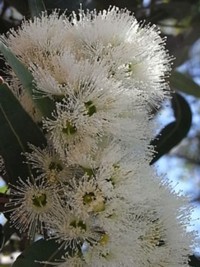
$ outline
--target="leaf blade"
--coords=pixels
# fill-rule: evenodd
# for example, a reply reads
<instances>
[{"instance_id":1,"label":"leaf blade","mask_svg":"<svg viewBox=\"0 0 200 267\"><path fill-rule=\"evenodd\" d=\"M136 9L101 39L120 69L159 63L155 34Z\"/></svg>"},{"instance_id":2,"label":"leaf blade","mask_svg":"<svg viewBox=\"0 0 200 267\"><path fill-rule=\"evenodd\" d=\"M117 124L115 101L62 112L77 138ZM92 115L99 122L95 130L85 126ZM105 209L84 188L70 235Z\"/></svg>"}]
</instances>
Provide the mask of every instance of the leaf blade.
<instances>
[{"instance_id":1,"label":"leaf blade","mask_svg":"<svg viewBox=\"0 0 200 267\"><path fill-rule=\"evenodd\" d=\"M155 151L153 158L150 163L151 166L153 164L164 155L170 151L170 150L181 142L183 138L185 138L189 131L191 126L192 120L192 114L189 105L182 95L175 93L172 101L172 105L174 112L174 113L176 120L170 123L165 127L164 127L158 135L152 140L150 144L154 147Z\"/></svg>"},{"instance_id":2,"label":"leaf blade","mask_svg":"<svg viewBox=\"0 0 200 267\"><path fill-rule=\"evenodd\" d=\"M24 88L30 96L33 102L33 103L40 111L44 116L51 117L51 114L54 107L53 101L52 101L48 98L34 98L34 97L33 93L36 88L33 82L35 80L34 79L30 71L24 65L12 52L1 40L0 43L0 50L3 55L19 79Z\"/></svg>"},{"instance_id":3,"label":"leaf blade","mask_svg":"<svg viewBox=\"0 0 200 267\"><path fill-rule=\"evenodd\" d=\"M48 259L51 259L51 262L55 262L55 260L60 260L63 253L62 249L59 249L60 245L54 240L49 240L39 239L41 240L35 242L22 253L16 260L12 266L13 267L40 267L53 266L51 265L45 264L41 264L41 262L48 261Z\"/></svg>"},{"instance_id":4,"label":"leaf blade","mask_svg":"<svg viewBox=\"0 0 200 267\"><path fill-rule=\"evenodd\" d=\"M0 153L5 161L6 174L9 178L11 182L15 184L16 180L19 176L24 179L31 175L30 169L23 163L24 159L22 153L29 150L28 143L33 144L37 146L46 146L46 139L40 129L22 107L5 82L4 84L0 85Z\"/></svg>"},{"instance_id":5,"label":"leaf blade","mask_svg":"<svg viewBox=\"0 0 200 267\"><path fill-rule=\"evenodd\" d=\"M174 89L190 95L192 95L196 97L200 98L200 86L196 83L190 78L188 77L184 74L177 71L176 71L172 73L170 80L171 85Z\"/></svg>"}]
</instances>

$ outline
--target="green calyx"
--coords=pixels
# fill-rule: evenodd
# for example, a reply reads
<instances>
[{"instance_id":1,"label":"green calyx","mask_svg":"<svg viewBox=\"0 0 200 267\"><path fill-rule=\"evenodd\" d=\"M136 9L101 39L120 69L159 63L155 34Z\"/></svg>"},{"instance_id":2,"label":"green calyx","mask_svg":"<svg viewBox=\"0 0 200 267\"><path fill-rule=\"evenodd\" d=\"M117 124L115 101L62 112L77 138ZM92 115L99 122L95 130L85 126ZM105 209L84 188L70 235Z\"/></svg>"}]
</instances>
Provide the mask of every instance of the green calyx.
<instances>
[{"instance_id":1,"label":"green calyx","mask_svg":"<svg viewBox=\"0 0 200 267\"><path fill-rule=\"evenodd\" d=\"M54 170L58 172L62 171L63 169L63 168L60 163L55 162L51 162L49 165L49 170Z\"/></svg>"},{"instance_id":2,"label":"green calyx","mask_svg":"<svg viewBox=\"0 0 200 267\"><path fill-rule=\"evenodd\" d=\"M71 226L75 228L80 228L85 231L86 231L87 228L85 223L81 220L74 220L70 223L70 227Z\"/></svg>"},{"instance_id":3,"label":"green calyx","mask_svg":"<svg viewBox=\"0 0 200 267\"><path fill-rule=\"evenodd\" d=\"M41 195L41 193L39 194L33 195L32 200L32 204L36 207L42 208L42 207L46 206L47 202L47 198L46 194L42 193Z\"/></svg>"},{"instance_id":4,"label":"green calyx","mask_svg":"<svg viewBox=\"0 0 200 267\"><path fill-rule=\"evenodd\" d=\"M89 168L86 168L82 166L80 167L83 169L84 173L88 175L90 177L94 176L94 170Z\"/></svg>"},{"instance_id":5,"label":"green calyx","mask_svg":"<svg viewBox=\"0 0 200 267\"><path fill-rule=\"evenodd\" d=\"M109 238L110 239L108 234L106 233L104 233L101 237L99 241L99 244L103 246L107 244L109 242Z\"/></svg>"},{"instance_id":6,"label":"green calyx","mask_svg":"<svg viewBox=\"0 0 200 267\"><path fill-rule=\"evenodd\" d=\"M70 135L72 135L76 133L77 131L76 127L74 126L69 122L67 122L66 125L67 126L62 129L62 132L69 136Z\"/></svg>"},{"instance_id":7,"label":"green calyx","mask_svg":"<svg viewBox=\"0 0 200 267\"><path fill-rule=\"evenodd\" d=\"M93 114L97 112L96 106L94 105L92 101L89 101L84 103L85 105L86 110L87 108L87 112L88 116L92 116Z\"/></svg>"},{"instance_id":8,"label":"green calyx","mask_svg":"<svg viewBox=\"0 0 200 267\"><path fill-rule=\"evenodd\" d=\"M86 193L83 197L83 204L86 205L90 206L91 203L92 208L92 212L99 213L97 212L101 212L105 210L105 203L104 199L100 199L99 201L95 201L97 200L95 193L94 195L94 192L88 192L90 193Z\"/></svg>"},{"instance_id":9,"label":"green calyx","mask_svg":"<svg viewBox=\"0 0 200 267\"><path fill-rule=\"evenodd\" d=\"M95 200L95 194L92 192L88 193L86 193L83 197L83 201L84 205L90 204L91 202Z\"/></svg>"},{"instance_id":10,"label":"green calyx","mask_svg":"<svg viewBox=\"0 0 200 267\"><path fill-rule=\"evenodd\" d=\"M133 64L131 63L127 63L129 64L126 64L125 68L126 66L126 73L130 75L132 73L133 69Z\"/></svg>"}]
</instances>

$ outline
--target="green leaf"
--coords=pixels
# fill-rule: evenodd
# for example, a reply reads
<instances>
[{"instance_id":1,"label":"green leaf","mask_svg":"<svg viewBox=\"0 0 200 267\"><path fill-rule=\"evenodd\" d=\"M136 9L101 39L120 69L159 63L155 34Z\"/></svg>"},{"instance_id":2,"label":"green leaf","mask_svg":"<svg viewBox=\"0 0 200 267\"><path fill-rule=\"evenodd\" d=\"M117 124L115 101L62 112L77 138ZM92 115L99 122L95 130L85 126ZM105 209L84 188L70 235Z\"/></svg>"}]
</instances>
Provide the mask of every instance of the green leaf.
<instances>
[{"instance_id":1,"label":"green leaf","mask_svg":"<svg viewBox=\"0 0 200 267\"><path fill-rule=\"evenodd\" d=\"M5 193L7 191L8 187L9 186L5 185L1 187L0 188L0 193Z\"/></svg>"},{"instance_id":2,"label":"green leaf","mask_svg":"<svg viewBox=\"0 0 200 267\"><path fill-rule=\"evenodd\" d=\"M35 242L22 253L16 260L12 266L13 267L42 267L53 266L43 263L39 263L42 261L54 262L55 260L59 260L64 253L63 249L59 249L60 245L61 244L56 243L55 240L46 240L42 239L36 242Z\"/></svg>"},{"instance_id":3,"label":"green leaf","mask_svg":"<svg viewBox=\"0 0 200 267\"><path fill-rule=\"evenodd\" d=\"M12 52L4 43L0 41L0 50L8 63L11 67L19 79L24 88L31 97L31 98L35 105L40 111L44 116L51 117L51 114L54 107L53 101L52 101L48 98L35 98L33 95L34 90L36 89L34 84L33 81L33 77L31 73L23 64Z\"/></svg>"},{"instance_id":4,"label":"green leaf","mask_svg":"<svg viewBox=\"0 0 200 267\"><path fill-rule=\"evenodd\" d=\"M190 95L192 95L200 98L200 86L196 83L190 78L184 74L176 71L172 73L170 80L171 86L176 90L181 91Z\"/></svg>"},{"instance_id":5,"label":"green leaf","mask_svg":"<svg viewBox=\"0 0 200 267\"><path fill-rule=\"evenodd\" d=\"M161 131L156 137L150 144L154 146L155 152L154 156L151 162L150 161L150 165L154 163L161 157L167 153L180 142L181 142L183 138L187 135L190 129L192 120L192 114L190 108L190 107L184 97L179 94L175 93L173 97L172 102L172 108L173 106L174 113L176 120L173 122L169 124L163 129Z\"/></svg>"},{"instance_id":6,"label":"green leaf","mask_svg":"<svg viewBox=\"0 0 200 267\"><path fill-rule=\"evenodd\" d=\"M12 183L15 184L16 180L19 176L23 179L27 179L27 176L31 175L28 165L23 163L24 159L22 152L25 152L29 150L28 143L41 147L46 145L46 140L43 134L39 128L31 118L22 107L19 102L5 83L0 86L0 153L4 159L7 175Z\"/></svg>"},{"instance_id":7,"label":"green leaf","mask_svg":"<svg viewBox=\"0 0 200 267\"><path fill-rule=\"evenodd\" d=\"M31 17L37 17L41 16L42 12L46 10L45 5L43 1L44 0L28 0L29 8L31 13Z\"/></svg>"}]
</instances>

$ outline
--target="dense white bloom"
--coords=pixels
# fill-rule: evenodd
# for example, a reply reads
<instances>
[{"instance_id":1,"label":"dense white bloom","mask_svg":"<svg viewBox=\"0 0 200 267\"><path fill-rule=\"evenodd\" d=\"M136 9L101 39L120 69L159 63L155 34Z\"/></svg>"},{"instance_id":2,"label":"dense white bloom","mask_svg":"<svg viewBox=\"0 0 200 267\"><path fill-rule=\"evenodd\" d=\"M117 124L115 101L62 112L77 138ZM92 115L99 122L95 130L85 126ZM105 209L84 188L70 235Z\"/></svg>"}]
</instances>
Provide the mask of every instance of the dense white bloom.
<instances>
[{"instance_id":1,"label":"dense white bloom","mask_svg":"<svg viewBox=\"0 0 200 267\"><path fill-rule=\"evenodd\" d=\"M98 234L95 230L92 219L91 217L86 220L75 214L66 204L64 208L61 206L54 211L53 216L49 217L48 227L49 231L50 237L56 240L64 249L68 249L74 253L80 249L84 242L95 243L98 238Z\"/></svg>"},{"instance_id":2,"label":"dense white bloom","mask_svg":"<svg viewBox=\"0 0 200 267\"><path fill-rule=\"evenodd\" d=\"M41 18L36 18L36 17L32 20L22 22L22 26L17 31L12 28L6 36L1 36L0 40L4 42L19 59L29 68L31 64L39 64L39 66L49 66L53 67L53 61L51 65L52 56L55 55L61 54L65 51L66 47L65 42L66 44L65 29L65 23L66 17L65 15L59 16L58 12L54 11L49 17L46 12L42 14ZM24 108L30 115L35 121L41 121L41 115L39 111L35 107L32 100L20 83L18 79L12 70L8 70L8 74L11 75L11 80L10 84L12 90L17 97Z\"/></svg>"},{"instance_id":3,"label":"dense white bloom","mask_svg":"<svg viewBox=\"0 0 200 267\"><path fill-rule=\"evenodd\" d=\"M159 199L153 200L155 201L148 200L148 202L142 203L138 203L138 206L133 207L132 214L129 219L134 223L131 226L136 235L132 236L133 243L137 245L135 249L133 244L134 254L136 251L135 258L139 255L138 260L137 266L156 266L160 264L170 267L171 266L187 266L187 255L192 252L188 245L190 244L191 240L191 235L185 232L185 228L181 226L177 218L171 217L166 219L161 211L165 212ZM182 215L185 219L185 215L183 211ZM169 237L174 236L173 240ZM172 215L176 216L176 212ZM170 229L170 236L169 234L169 228ZM179 237L176 237L178 233Z\"/></svg>"},{"instance_id":4,"label":"dense white bloom","mask_svg":"<svg viewBox=\"0 0 200 267\"><path fill-rule=\"evenodd\" d=\"M30 153L25 153L26 159L27 157L27 162L32 165L32 168L35 169L38 175L38 178L43 178L47 180L47 181L51 183L54 183L65 180L72 177L68 177L69 173L69 171L66 167L65 162L61 161L59 156L55 151L51 145L48 145L46 148L42 149L41 148L30 145L31 150L33 151Z\"/></svg>"},{"instance_id":5,"label":"dense white bloom","mask_svg":"<svg viewBox=\"0 0 200 267\"><path fill-rule=\"evenodd\" d=\"M86 175L77 181L74 179L70 184L69 198L69 202L70 204L78 215L82 218L87 218L105 209L105 206L106 198L101 190L98 185L98 183L93 177Z\"/></svg>"},{"instance_id":6,"label":"dense white bloom","mask_svg":"<svg viewBox=\"0 0 200 267\"><path fill-rule=\"evenodd\" d=\"M88 153L91 149L96 150L96 143L97 133L95 128L92 128L93 132L88 133L87 125L84 123L88 123L87 116L83 116L84 112L79 111L77 106L77 110L73 102L68 101L68 102L57 103L57 107L56 112L53 113L53 119L46 119L43 124L45 129L49 132L50 138L57 152L64 158L69 152L74 150L72 149L78 148L80 154ZM81 118L78 114L82 114Z\"/></svg>"},{"instance_id":7,"label":"dense white bloom","mask_svg":"<svg viewBox=\"0 0 200 267\"><path fill-rule=\"evenodd\" d=\"M74 62L71 67L69 55L64 56L55 65L63 69L58 71L67 74L62 76L67 78L63 81L55 80L58 74L50 76L50 72L38 68L34 70L35 80L39 89L42 93L61 97L62 101L56 104L56 110L53 114L53 119L49 120L48 117L44 122L45 129L50 132L51 138L58 152L62 155L62 150L66 150L69 152L71 144L73 148L78 146L80 151L84 152L88 152L92 146L95 149L96 142L99 142L99 137L106 135L112 135L119 139L133 142L133 140L143 139L147 138L149 140L150 131L144 130L146 125L149 123L143 101L139 102L137 100L141 94L136 90L131 92L122 86L120 83L106 77L104 67L97 62L92 65L88 62ZM65 127L69 129L64 131Z\"/></svg>"},{"instance_id":8,"label":"dense white bloom","mask_svg":"<svg viewBox=\"0 0 200 267\"><path fill-rule=\"evenodd\" d=\"M24 23L17 33L13 29L7 37L2 37L3 41L30 70L34 78L33 98L50 98L53 110L50 117L43 117L39 125L46 136L48 145L44 149L30 145L31 152L25 154L27 162L37 176L33 182L19 180L18 184L11 187L8 209L11 213L11 220L15 227L33 237L35 232L39 232L51 239L55 239L60 249L65 249L64 255L53 264L63 267L175 267L188 266L187 260L195 234L186 232L186 227L189 223L191 211L186 205L186 199L175 194L167 182L159 182L148 163L153 150L148 145L153 135L153 126L150 113L151 106L157 107L166 96L168 85L165 80L170 70L170 58L164 47L165 43L155 26L145 26L139 23L130 12L113 7L100 12L79 10L78 15L73 14L69 20L65 15L60 16L55 12L49 16L45 13L40 17ZM28 104L29 100L17 78L11 73L13 90L20 101L26 100L24 107L35 120L35 107Z\"/></svg>"},{"instance_id":9,"label":"dense white bloom","mask_svg":"<svg viewBox=\"0 0 200 267\"><path fill-rule=\"evenodd\" d=\"M131 113L128 114L128 117L123 117L123 113L113 112L112 105L103 112L103 109L97 110L101 103L97 104L92 101L83 102L76 98L65 100L56 104L56 110L53 114L53 119L45 119L43 123L44 127L49 134L55 148L60 155L64 155L68 153L68 155L74 154L74 150L79 151L79 153L84 154L97 149L97 145L101 140L103 136L112 136L125 142L130 142L138 144L138 140L148 142L150 132L148 132L141 126L145 126L145 120L148 117L144 117L138 122L137 111L132 113L136 117L131 118ZM114 113L115 116L111 115ZM139 114L140 119L141 114ZM117 103L113 103L113 105Z\"/></svg>"},{"instance_id":10,"label":"dense white bloom","mask_svg":"<svg viewBox=\"0 0 200 267\"><path fill-rule=\"evenodd\" d=\"M35 69L43 69L41 76L36 72L36 78L39 82L41 90L52 92L52 91L63 90L63 84L67 84L65 80L73 76L69 68L71 62L71 69L74 70L74 57L79 61L90 61L92 65L98 62L103 62L107 71L106 77L113 78L123 83L125 87L133 91L138 90L141 92L140 99L146 98L150 104L158 105L157 100L162 100L168 87L165 81L165 78L170 69L170 59L164 47L164 40L160 37L159 32L154 26L148 26L140 25L135 18L128 10L121 10L114 7L106 11L98 12L92 11L85 13L81 10L78 15L73 15L70 22L65 15L60 16L55 12L49 16L45 13L39 18L34 18L33 21L23 22L22 27L16 33L13 29L7 37L3 37L4 41L19 58L29 67L36 65ZM64 54L71 54L71 59L68 55L68 68L64 68L63 62L59 62L56 58ZM46 86L43 80L39 81L42 77L46 79ZM59 89L52 89L55 85Z\"/></svg>"},{"instance_id":11,"label":"dense white bloom","mask_svg":"<svg viewBox=\"0 0 200 267\"><path fill-rule=\"evenodd\" d=\"M81 10L78 17L74 14L72 21L72 26L68 24L68 38L71 43L72 50L78 58L85 58L93 61L97 58L100 60L107 60L107 65L110 66L110 75L122 81L133 89L138 88L142 90L142 94L148 96L149 101L157 105L156 101L163 99L165 92L165 89L169 89L164 79L169 71L170 70L169 57L164 47L164 40L160 37L159 32L154 26L149 26L139 25L136 19L126 10L121 10L115 7L100 12L98 13L95 11L85 13Z\"/></svg>"},{"instance_id":12,"label":"dense white bloom","mask_svg":"<svg viewBox=\"0 0 200 267\"><path fill-rule=\"evenodd\" d=\"M1 37L4 41L19 58L26 64L33 63L45 66L49 64L49 59L54 55L61 54L65 49L66 45L65 29L64 25L65 25L66 16L64 15L59 16L58 12L54 12L49 16L44 12L40 18L35 17L33 20L25 21L22 24L21 28L16 31L12 28L7 37Z\"/></svg>"},{"instance_id":13,"label":"dense white bloom","mask_svg":"<svg viewBox=\"0 0 200 267\"><path fill-rule=\"evenodd\" d=\"M106 234L104 237L104 243L99 242L97 245L89 249L86 258L89 266L124 266L128 267L132 266L137 267L152 266L159 266L160 263L163 267L188 266L187 257L191 252L191 248L189 247L194 236L190 233L186 233L185 228L179 222L179 218L173 217L166 219L160 210L161 208L161 202L152 201L148 199L146 201L135 203L129 210L127 209L123 217L116 217L114 212L113 216L105 216L104 219L101 217L103 228ZM182 211L182 215L186 220L186 215ZM176 216L175 212L173 215Z\"/></svg>"},{"instance_id":14,"label":"dense white bloom","mask_svg":"<svg viewBox=\"0 0 200 267\"><path fill-rule=\"evenodd\" d=\"M7 203L8 211L11 212L10 218L13 225L21 232L26 232L28 236L34 237L35 233L44 233L44 223L48 214L49 216L55 208L56 209L60 206L56 194L56 188L48 185L41 179L39 183L33 182L29 179L25 182L20 179L19 180L17 185L11 185L10 196L10 201L11 202Z\"/></svg>"}]
</instances>

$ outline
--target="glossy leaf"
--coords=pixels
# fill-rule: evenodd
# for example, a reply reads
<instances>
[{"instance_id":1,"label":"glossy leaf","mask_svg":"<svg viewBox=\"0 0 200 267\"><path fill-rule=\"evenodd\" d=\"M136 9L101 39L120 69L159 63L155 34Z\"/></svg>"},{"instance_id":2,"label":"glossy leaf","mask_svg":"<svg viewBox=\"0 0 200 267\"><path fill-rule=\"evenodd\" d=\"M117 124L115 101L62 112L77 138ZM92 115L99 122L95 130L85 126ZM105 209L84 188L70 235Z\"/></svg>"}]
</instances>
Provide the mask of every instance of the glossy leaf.
<instances>
[{"instance_id":1,"label":"glossy leaf","mask_svg":"<svg viewBox=\"0 0 200 267\"><path fill-rule=\"evenodd\" d=\"M42 115L50 117L53 109L54 107L53 102L48 98L37 98L33 97L33 92L36 88L33 82L33 77L30 71L23 64L12 52L4 43L0 42L0 52L2 53L6 60L13 70L22 84L24 89L31 97L35 105L40 111Z\"/></svg>"},{"instance_id":2,"label":"glossy leaf","mask_svg":"<svg viewBox=\"0 0 200 267\"><path fill-rule=\"evenodd\" d=\"M175 118L176 120L167 125L164 129L163 128L157 137L153 140L152 139L151 145L154 147L155 151L154 157L150 163L150 165L154 163L161 157L170 151L170 150L181 142L183 138L185 138L190 129L192 120L192 114L190 108L190 107L184 97L179 94L175 93L172 100L172 105L174 112Z\"/></svg>"},{"instance_id":3,"label":"glossy leaf","mask_svg":"<svg viewBox=\"0 0 200 267\"><path fill-rule=\"evenodd\" d=\"M12 266L13 267L42 267L53 266L48 264L42 263L41 262L47 261L52 263L56 260L60 260L62 255L64 251L62 249L58 249L60 245L53 240L46 240L42 239L36 242L35 242L22 253L16 260Z\"/></svg>"},{"instance_id":4,"label":"glossy leaf","mask_svg":"<svg viewBox=\"0 0 200 267\"><path fill-rule=\"evenodd\" d=\"M184 92L185 93L195 96L200 98L200 86L196 83L190 78L186 76L186 75L176 71L174 72L173 72L170 79L170 83L173 89Z\"/></svg>"},{"instance_id":5,"label":"glossy leaf","mask_svg":"<svg viewBox=\"0 0 200 267\"><path fill-rule=\"evenodd\" d=\"M5 83L0 86L0 154L4 159L7 175L13 184L19 176L24 179L31 175L29 167L23 163L24 159L22 152L28 151L28 142L37 146L46 146L46 139L41 131L28 114L27 114L9 88Z\"/></svg>"},{"instance_id":6,"label":"glossy leaf","mask_svg":"<svg viewBox=\"0 0 200 267\"><path fill-rule=\"evenodd\" d=\"M45 5L43 1L44 0L28 0L29 8L32 17L36 17L34 16L38 17L40 16L42 12L46 10Z\"/></svg>"}]
</instances>

